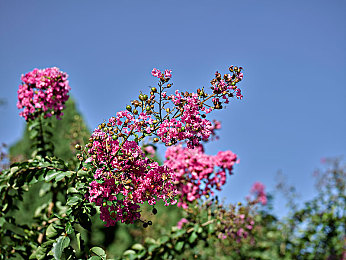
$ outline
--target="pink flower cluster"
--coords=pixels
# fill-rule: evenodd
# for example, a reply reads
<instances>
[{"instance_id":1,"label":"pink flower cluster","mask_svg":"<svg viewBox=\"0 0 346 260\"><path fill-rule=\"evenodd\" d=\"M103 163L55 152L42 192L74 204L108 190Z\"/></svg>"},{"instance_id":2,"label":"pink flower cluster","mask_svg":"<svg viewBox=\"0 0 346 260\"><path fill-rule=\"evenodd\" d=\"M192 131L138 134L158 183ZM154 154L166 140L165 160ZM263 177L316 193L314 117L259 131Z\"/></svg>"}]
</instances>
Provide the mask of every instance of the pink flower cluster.
<instances>
[{"instance_id":1,"label":"pink flower cluster","mask_svg":"<svg viewBox=\"0 0 346 260\"><path fill-rule=\"evenodd\" d=\"M222 185L224 185L226 181L226 173L232 174L233 164L238 163L236 154L235 154L230 151L221 151L215 156L205 154L202 145L199 146L194 149L186 148L180 145L168 147L166 154L166 158L165 165L174 171L177 179L177 186L178 192L181 196L177 205L186 209L188 206L187 202L191 202L204 196L209 194L213 194L213 188L220 190Z\"/></svg>"},{"instance_id":2,"label":"pink flower cluster","mask_svg":"<svg viewBox=\"0 0 346 260\"><path fill-rule=\"evenodd\" d=\"M152 75L155 77L160 78L171 78L172 76L172 70L168 70L167 68L163 74L159 69L154 68L152 71Z\"/></svg>"},{"instance_id":3,"label":"pink flower cluster","mask_svg":"<svg viewBox=\"0 0 346 260\"><path fill-rule=\"evenodd\" d=\"M203 154L203 150L200 145L200 141L207 141L210 137L215 135L215 130L219 128L219 124L213 125L205 116L214 109L219 109L222 102L214 103L214 107L206 104L206 101L232 94L228 87L233 86L242 79L235 72L227 82L226 90L221 93L213 87L215 92L209 95L202 90L197 90L197 93L182 93L178 91L169 96L164 90L170 88L173 84L167 84L172 75L170 70L161 71L155 68L151 71L153 76L159 78L158 88L151 87L150 96L141 93L138 100L132 100L130 105L125 106L127 111L120 111L106 123L102 123L93 133L87 145L85 166L86 170L93 172L94 178L90 180L89 200L101 207L101 217L109 226L119 221L130 223L140 218L140 205L146 201L153 206L157 199L163 199L167 204L175 204L174 196L178 193L174 184L178 182L182 201L179 205L186 207L186 201L191 201L210 193L212 188L219 189L225 183L226 171L231 172L233 165L236 161L236 155L229 151L220 153L216 156L208 156ZM153 148L148 146L141 151L139 144L145 137L154 135L153 142L161 141L169 146L182 142L186 142L187 148L177 147L183 155L176 155L178 163L168 159L165 166L160 166L149 158L145 158L145 152L153 157ZM182 165L178 159L185 156ZM194 157L194 160L189 161L190 157ZM197 148L190 151L188 148ZM217 75L216 81L220 81ZM178 179L174 176L178 175Z\"/></svg>"},{"instance_id":4,"label":"pink flower cluster","mask_svg":"<svg viewBox=\"0 0 346 260\"><path fill-rule=\"evenodd\" d=\"M262 205L266 205L267 201L267 197L265 191L265 187L262 183L258 182L255 182L252 187L250 192L256 196L256 201L262 203Z\"/></svg>"},{"instance_id":5,"label":"pink flower cluster","mask_svg":"<svg viewBox=\"0 0 346 260\"><path fill-rule=\"evenodd\" d=\"M177 194L173 184L175 179L174 174L168 167L162 166L146 157L140 146L134 141L124 141L121 145L112 133L115 127L122 125L125 129L124 122L120 119L129 113L123 111L118 113L118 117L110 119L106 127L96 129L91 136L92 142L88 147L88 152L90 156L86 161L86 165L93 170L94 174L93 179L90 184L89 194L86 195L90 202L95 202L97 206L101 206L101 219L106 222L106 226L112 226L118 221L128 223L132 223L141 217L140 210L140 204L147 202L151 205L155 205L157 199L161 199L165 201L165 205L175 204L174 196Z\"/></svg>"},{"instance_id":6,"label":"pink flower cluster","mask_svg":"<svg viewBox=\"0 0 346 260\"><path fill-rule=\"evenodd\" d=\"M219 106L220 106L222 102L220 100L221 96L224 101L224 103L227 104L229 103L229 97L233 97L234 93L238 99L242 99L244 97L241 93L241 89L235 85L243 79L243 73L240 71L244 68L240 67L236 67L232 66L228 69L233 73L231 74L225 74L223 78L222 78L220 73L217 70L215 74L215 80L214 78L211 82L213 93L218 95L219 96L213 98L213 103ZM230 90L234 92L231 94Z\"/></svg>"},{"instance_id":7,"label":"pink flower cluster","mask_svg":"<svg viewBox=\"0 0 346 260\"><path fill-rule=\"evenodd\" d=\"M180 112L179 116L164 120L161 124L159 130L158 128L157 134L165 145L174 144L180 141L187 141L187 145L189 148L193 148L199 145L199 142L202 140L206 141L212 133L213 129L212 123L208 120L201 116L204 115L212 111L212 109L207 109L201 102L197 93L191 93L188 95L183 95L177 90L174 95L168 96L168 99L172 101L175 106L180 108Z\"/></svg>"},{"instance_id":8,"label":"pink flower cluster","mask_svg":"<svg viewBox=\"0 0 346 260\"><path fill-rule=\"evenodd\" d=\"M23 83L19 86L17 107L24 110L19 113L27 120L33 119L42 114L46 117L51 117L54 113L59 120L61 115L63 115L62 111L65 103L69 99L68 93L71 89L68 83L68 75L55 67L52 68L40 69L36 69L22 76L21 79Z\"/></svg>"}]
</instances>

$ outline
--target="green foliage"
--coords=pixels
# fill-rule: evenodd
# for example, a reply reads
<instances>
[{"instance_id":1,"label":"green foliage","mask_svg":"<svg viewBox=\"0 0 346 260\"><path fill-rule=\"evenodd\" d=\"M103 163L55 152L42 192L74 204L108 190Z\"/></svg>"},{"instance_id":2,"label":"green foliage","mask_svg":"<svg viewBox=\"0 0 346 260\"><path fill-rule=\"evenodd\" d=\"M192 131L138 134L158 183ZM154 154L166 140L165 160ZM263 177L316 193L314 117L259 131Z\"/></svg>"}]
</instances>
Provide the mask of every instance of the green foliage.
<instances>
[{"instance_id":1,"label":"green foliage","mask_svg":"<svg viewBox=\"0 0 346 260\"><path fill-rule=\"evenodd\" d=\"M46 138L49 139L49 144L54 146L54 155L68 163L73 170L76 165L75 152L74 146L78 143L82 145L86 143L90 135L90 133L81 115L77 110L74 100L70 97L66 103L66 107L64 110L64 115L60 121L53 117L41 120L45 123ZM9 149L11 162L26 160L30 159L35 149L35 139L38 135L39 129L36 129L39 124L38 120L30 123L26 127L22 138ZM48 134L47 128L49 128L49 132Z\"/></svg>"}]
</instances>

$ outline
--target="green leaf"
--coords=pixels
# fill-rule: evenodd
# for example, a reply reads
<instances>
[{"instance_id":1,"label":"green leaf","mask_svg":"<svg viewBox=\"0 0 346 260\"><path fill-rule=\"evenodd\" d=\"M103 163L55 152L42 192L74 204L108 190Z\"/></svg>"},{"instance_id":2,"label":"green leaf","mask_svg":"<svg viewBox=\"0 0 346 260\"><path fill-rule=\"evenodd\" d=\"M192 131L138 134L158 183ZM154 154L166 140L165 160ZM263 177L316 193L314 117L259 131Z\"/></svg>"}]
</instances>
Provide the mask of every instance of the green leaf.
<instances>
[{"instance_id":1,"label":"green leaf","mask_svg":"<svg viewBox=\"0 0 346 260\"><path fill-rule=\"evenodd\" d=\"M168 236L164 236L159 238L159 242L162 244L166 243L169 239L169 237Z\"/></svg>"},{"instance_id":2,"label":"green leaf","mask_svg":"<svg viewBox=\"0 0 346 260\"><path fill-rule=\"evenodd\" d=\"M91 257L87 259L89 260L101 260L102 258L98 256L91 256Z\"/></svg>"},{"instance_id":3,"label":"green leaf","mask_svg":"<svg viewBox=\"0 0 346 260\"><path fill-rule=\"evenodd\" d=\"M104 250L100 247L94 247L90 249L90 251L98 256L99 256L103 259L107 258L106 257L106 254Z\"/></svg>"},{"instance_id":4,"label":"green leaf","mask_svg":"<svg viewBox=\"0 0 346 260\"><path fill-rule=\"evenodd\" d=\"M56 243L53 244L53 248L52 249L53 255L56 260L60 260L63 252L64 252L64 249L68 247L70 243L70 238L66 236L62 236L58 238Z\"/></svg>"},{"instance_id":5,"label":"green leaf","mask_svg":"<svg viewBox=\"0 0 346 260\"><path fill-rule=\"evenodd\" d=\"M69 187L67 190L67 194L76 193L78 193L78 190L77 189L73 187Z\"/></svg>"},{"instance_id":6,"label":"green leaf","mask_svg":"<svg viewBox=\"0 0 346 260\"><path fill-rule=\"evenodd\" d=\"M208 233L211 234L214 232L214 226L212 225L208 225Z\"/></svg>"},{"instance_id":7,"label":"green leaf","mask_svg":"<svg viewBox=\"0 0 346 260\"><path fill-rule=\"evenodd\" d=\"M37 121L30 121L32 122L28 123L28 130L31 131L35 128L39 126L39 122Z\"/></svg>"},{"instance_id":8,"label":"green leaf","mask_svg":"<svg viewBox=\"0 0 346 260\"><path fill-rule=\"evenodd\" d=\"M143 245L138 243L137 243L133 245L132 248L133 249L139 251L143 250L144 249L145 249Z\"/></svg>"},{"instance_id":9,"label":"green leaf","mask_svg":"<svg viewBox=\"0 0 346 260\"><path fill-rule=\"evenodd\" d=\"M125 256L135 255L137 253L133 250L127 250L122 254Z\"/></svg>"},{"instance_id":10,"label":"green leaf","mask_svg":"<svg viewBox=\"0 0 346 260\"><path fill-rule=\"evenodd\" d=\"M184 243L183 241L178 241L180 242L176 243L175 248L177 251L181 251L182 247L183 249Z\"/></svg>"},{"instance_id":11,"label":"green leaf","mask_svg":"<svg viewBox=\"0 0 346 260\"><path fill-rule=\"evenodd\" d=\"M34 138L38 137L39 132L35 129L33 129L33 130L29 132L29 138L32 139L36 139Z\"/></svg>"},{"instance_id":12,"label":"green leaf","mask_svg":"<svg viewBox=\"0 0 346 260\"><path fill-rule=\"evenodd\" d=\"M38 247L29 257L29 259L36 259L38 260L45 259L47 249L42 247Z\"/></svg>"},{"instance_id":13,"label":"green leaf","mask_svg":"<svg viewBox=\"0 0 346 260\"><path fill-rule=\"evenodd\" d=\"M54 170L49 170L46 175L44 179L46 180L44 181L50 181L54 179L59 173L61 173L60 171Z\"/></svg>"},{"instance_id":14,"label":"green leaf","mask_svg":"<svg viewBox=\"0 0 346 260\"><path fill-rule=\"evenodd\" d=\"M80 250L81 252L81 235L82 234L78 233L76 235L77 244L79 252Z\"/></svg>"},{"instance_id":15,"label":"green leaf","mask_svg":"<svg viewBox=\"0 0 346 260\"><path fill-rule=\"evenodd\" d=\"M65 178L68 174L67 172L58 172L58 173L55 177L55 181L59 181Z\"/></svg>"},{"instance_id":16,"label":"green leaf","mask_svg":"<svg viewBox=\"0 0 346 260\"><path fill-rule=\"evenodd\" d=\"M53 238L57 236L58 235L58 231L54 228L53 224L50 224L47 229L46 232L47 239L48 238Z\"/></svg>"},{"instance_id":17,"label":"green leaf","mask_svg":"<svg viewBox=\"0 0 346 260\"><path fill-rule=\"evenodd\" d=\"M157 243L153 238L147 237L145 239L145 243L150 244L157 244Z\"/></svg>"},{"instance_id":18,"label":"green leaf","mask_svg":"<svg viewBox=\"0 0 346 260\"><path fill-rule=\"evenodd\" d=\"M74 229L71 223L69 221L66 225L65 230L67 234L72 234L74 231Z\"/></svg>"},{"instance_id":19,"label":"green leaf","mask_svg":"<svg viewBox=\"0 0 346 260\"><path fill-rule=\"evenodd\" d=\"M154 245L150 245L148 248L148 252L152 252L160 246L156 244L152 244Z\"/></svg>"},{"instance_id":20,"label":"green leaf","mask_svg":"<svg viewBox=\"0 0 346 260\"><path fill-rule=\"evenodd\" d=\"M71 206L78 204L78 202L82 201L82 199L79 194L75 194L75 195L69 198L68 199L66 205Z\"/></svg>"},{"instance_id":21,"label":"green leaf","mask_svg":"<svg viewBox=\"0 0 346 260\"><path fill-rule=\"evenodd\" d=\"M196 240L198 236L197 236L196 232L192 232L192 233L189 238L189 242L192 243Z\"/></svg>"}]
</instances>

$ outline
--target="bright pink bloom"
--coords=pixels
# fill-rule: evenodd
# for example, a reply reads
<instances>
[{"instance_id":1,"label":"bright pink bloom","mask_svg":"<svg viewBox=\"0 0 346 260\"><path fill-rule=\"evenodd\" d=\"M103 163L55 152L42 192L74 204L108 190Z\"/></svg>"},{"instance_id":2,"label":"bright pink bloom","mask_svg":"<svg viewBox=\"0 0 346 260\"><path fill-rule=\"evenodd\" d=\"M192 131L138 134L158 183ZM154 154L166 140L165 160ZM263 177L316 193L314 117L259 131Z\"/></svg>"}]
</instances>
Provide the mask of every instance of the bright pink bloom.
<instances>
[{"instance_id":1,"label":"bright pink bloom","mask_svg":"<svg viewBox=\"0 0 346 260\"><path fill-rule=\"evenodd\" d=\"M152 70L152 74L154 77L161 78L162 76L162 75L161 71L155 68Z\"/></svg>"},{"instance_id":2,"label":"bright pink bloom","mask_svg":"<svg viewBox=\"0 0 346 260\"><path fill-rule=\"evenodd\" d=\"M37 118L41 113L46 117L51 117L53 112L59 120L63 114L62 112L65 103L69 97L68 93L71 89L68 83L68 75L54 66L53 68L39 69L35 69L21 77L23 83L19 86L17 107L24 110L19 114L27 120Z\"/></svg>"},{"instance_id":3,"label":"bright pink bloom","mask_svg":"<svg viewBox=\"0 0 346 260\"><path fill-rule=\"evenodd\" d=\"M178 192L181 196L177 205L186 208L188 203L200 198L208 194L213 194L213 189L220 190L222 186L226 183L226 174L232 174L233 165L237 162L237 156L230 151L220 152L215 156L205 154L201 144L194 149L185 148L180 145L168 147L166 154L166 159L165 164L174 171L177 179L177 186Z\"/></svg>"},{"instance_id":4,"label":"bright pink bloom","mask_svg":"<svg viewBox=\"0 0 346 260\"><path fill-rule=\"evenodd\" d=\"M170 70L166 69L165 72L165 78L171 78L172 76L172 70Z\"/></svg>"},{"instance_id":5,"label":"bright pink bloom","mask_svg":"<svg viewBox=\"0 0 346 260\"><path fill-rule=\"evenodd\" d=\"M177 193L174 185L175 175L173 171L166 166L159 166L159 164L146 157L140 146L134 141L125 141L121 147L118 140L114 140L108 130L98 128L93 131L92 137L94 141L88 151L91 156L85 162L88 166L93 168L94 175L94 179L90 184L89 192L87 195L88 200L94 203L101 208L101 219L106 222L106 226L111 226L120 221L126 223L132 223L140 218L140 205L146 202L151 205L155 205L157 200L162 199L166 205L177 203L174 197ZM141 131L142 125L127 111L122 111L117 113L117 117L112 117L107 124L115 128L122 126L123 132L130 132L132 128ZM148 116L142 114L143 121L149 120ZM125 124L123 120L127 120L130 122Z\"/></svg>"}]
</instances>

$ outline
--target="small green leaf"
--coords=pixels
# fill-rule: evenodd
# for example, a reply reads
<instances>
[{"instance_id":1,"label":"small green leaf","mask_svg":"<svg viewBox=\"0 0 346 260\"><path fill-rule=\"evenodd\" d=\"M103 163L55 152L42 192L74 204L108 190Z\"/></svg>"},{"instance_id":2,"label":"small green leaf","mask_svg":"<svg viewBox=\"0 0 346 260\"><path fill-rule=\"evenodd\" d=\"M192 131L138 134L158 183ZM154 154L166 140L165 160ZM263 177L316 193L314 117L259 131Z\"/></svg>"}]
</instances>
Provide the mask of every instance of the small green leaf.
<instances>
[{"instance_id":1,"label":"small green leaf","mask_svg":"<svg viewBox=\"0 0 346 260\"><path fill-rule=\"evenodd\" d=\"M125 256L135 255L137 253L133 250L127 250L122 254Z\"/></svg>"},{"instance_id":2,"label":"small green leaf","mask_svg":"<svg viewBox=\"0 0 346 260\"><path fill-rule=\"evenodd\" d=\"M54 179L59 173L62 173L59 171L53 170L49 170L46 175L44 179L46 180L44 181L50 181Z\"/></svg>"},{"instance_id":3,"label":"small green leaf","mask_svg":"<svg viewBox=\"0 0 346 260\"><path fill-rule=\"evenodd\" d=\"M69 221L66 225L65 230L67 234L72 234L74 231L74 229L71 223Z\"/></svg>"},{"instance_id":4,"label":"small green leaf","mask_svg":"<svg viewBox=\"0 0 346 260\"><path fill-rule=\"evenodd\" d=\"M56 260L60 260L65 248L67 248L69 246L70 242L70 238L66 236L61 236L55 241L57 242L53 244L53 248L52 249L53 255Z\"/></svg>"},{"instance_id":5,"label":"small green leaf","mask_svg":"<svg viewBox=\"0 0 346 260\"><path fill-rule=\"evenodd\" d=\"M198 236L197 236L196 232L192 232L192 233L189 238L189 242L192 243L196 240Z\"/></svg>"},{"instance_id":6,"label":"small green leaf","mask_svg":"<svg viewBox=\"0 0 346 260\"><path fill-rule=\"evenodd\" d=\"M82 200L78 194L77 194L69 198L68 199L66 205L71 206L78 204L78 202L82 201Z\"/></svg>"},{"instance_id":7,"label":"small green leaf","mask_svg":"<svg viewBox=\"0 0 346 260\"><path fill-rule=\"evenodd\" d=\"M90 251L98 256L100 256L102 258L106 258L106 254L104 250L102 248L98 247L94 247L90 249Z\"/></svg>"},{"instance_id":8,"label":"small green leaf","mask_svg":"<svg viewBox=\"0 0 346 260\"><path fill-rule=\"evenodd\" d=\"M80 250L81 252L81 235L82 234L78 233L76 235L77 244L79 252Z\"/></svg>"},{"instance_id":9,"label":"small green leaf","mask_svg":"<svg viewBox=\"0 0 346 260\"><path fill-rule=\"evenodd\" d=\"M147 237L145 239L145 243L150 244L157 244L157 243L153 238Z\"/></svg>"},{"instance_id":10,"label":"small green leaf","mask_svg":"<svg viewBox=\"0 0 346 260\"><path fill-rule=\"evenodd\" d=\"M53 224L50 224L47 229L46 232L47 239L48 238L53 238L57 236L58 235L58 231L54 228Z\"/></svg>"},{"instance_id":11,"label":"small green leaf","mask_svg":"<svg viewBox=\"0 0 346 260\"><path fill-rule=\"evenodd\" d=\"M73 187L69 187L67 190L67 194L76 193L78 193L78 190L77 189Z\"/></svg>"},{"instance_id":12,"label":"small green leaf","mask_svg":"<svg viewBox=\"0 0 346 260\"><path fill-rule=\"evenodd\" d=\"M154 245L150 245L148 248L148 252L152 252L160 246L156 244L152 244Z\"/></svg>"},{"instance_id":13,"label":"small green leaf","mask_svg":"<svg viewBox=\"0 0 346 260\"><path fill-rule=\"evenodd\" d=\"M164 237L160 237L159 240L161 244L162 244L166 243L169 239L169 237L167 236L162 236Z\"/></svg>"},{"instance_id":14,"label":"small green leaf","mask_svg":"<svg viewBox=\"0 0 346 260\"><path fill-rule=\"evenodd\" d=\"M137 243L133 245L132 248L133 249L139 251L145 249L143 245L138 243Z\"/></svg>"},{"instance_id":15,"label":"small green leaf","mask_svg":"<svg viewBox=\"0 0 346 260\"><path fill-rule=\"evenodd\" d=\"M184 243L183 241L178 241L180 242L176 243L175 248L177 251L181 251L182 247L183 249Z\"/></svg>"},{"instance_id":16,"label":"small green leaf","mask_svg":"<svg viewBox=\"0 0 346 260\"><path fill-rule=\"evenodd\" d=\"M45 258L47 249L42 247L38 247L29 257L29 259L35 259L40 260Z\"/></svg>"}]
</instances>

